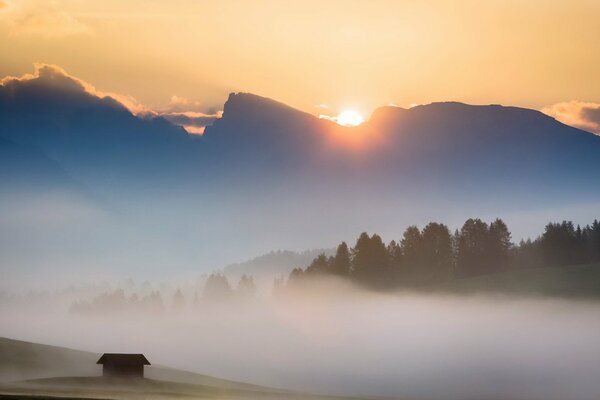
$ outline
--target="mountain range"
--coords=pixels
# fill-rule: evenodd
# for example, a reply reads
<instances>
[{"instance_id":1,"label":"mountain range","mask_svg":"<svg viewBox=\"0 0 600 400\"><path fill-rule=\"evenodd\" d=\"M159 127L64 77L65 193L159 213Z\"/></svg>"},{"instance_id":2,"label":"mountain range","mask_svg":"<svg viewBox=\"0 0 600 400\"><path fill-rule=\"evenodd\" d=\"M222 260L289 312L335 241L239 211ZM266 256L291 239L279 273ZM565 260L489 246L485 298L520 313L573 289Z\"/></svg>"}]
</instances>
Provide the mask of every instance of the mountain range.
<instances>
[{"instance_id":1,"label":"mountain range","mask_svg":"<svg viewBox=\"0 0 600 400\"><path fill-rule=\"evenodd\" d=\"M313 248L331 245L369 229L398 234L408 223L419 223L436 218L457 221L476 213L484 216L564 207L595 202L600 191L600 137L563 124L536 110L496 105L470 105L454 102L433 103L407 109L389 106L377 108L363 125L348 128L267 98L245 93L232 93L224 104L222 116L205 128L204 135L189 135L183 128L155 115L134 115L119 101L90 91L83 83L65 74L55 73L27 79L4 80L0 88L0 191L32 198L50 191L70 194L87 203L98 201L144 224L143 231L164 231L169 240L177 239L177 252L189 254L187 265L204 259L208 266L266 252L275 248ZM224 246L233 241L239 253L233 254Z\"/></svg>"}]
</instances>

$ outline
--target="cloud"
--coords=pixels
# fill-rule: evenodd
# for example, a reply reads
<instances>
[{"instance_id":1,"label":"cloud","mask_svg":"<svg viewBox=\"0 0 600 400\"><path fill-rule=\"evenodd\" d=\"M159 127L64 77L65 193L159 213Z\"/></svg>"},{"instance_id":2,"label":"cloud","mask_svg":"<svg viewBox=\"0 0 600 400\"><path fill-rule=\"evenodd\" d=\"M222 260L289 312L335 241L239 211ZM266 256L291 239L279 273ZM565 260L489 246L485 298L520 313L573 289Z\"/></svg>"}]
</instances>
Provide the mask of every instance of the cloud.
<instances>
[{"instance_id":1,"label":"cloud","mask_svg":"<svg viewBox=\"0 0 600 400\"><path fill-rule=\"evenodd\" d=\"M216 111L212 108L208 108L198 101L193 101L177 96L172 96L167 106L163 108L153 109L139 102L133 96L99 90L91 84L68 73L62 68L54 64L34 63L34 72L17 77L10 76L0 79L0 86L18 85L25 82L34 82L42 84L47 87L53 87L68 91L79 92L84 92L99 98L111 98L125 107L133 114L144 117L162 117L173 123L181 126L191 134L203 134L205 126L210 125L216 119L221 117L223 111Z\"/></svg>"},{"instance_id":2,"label":"cloud","mask_svg":"<svg viewBox=\"0 0 600 400\"><path fill-rule=\"evenodd\" d=\"M543 108L541 111L548 115L553 117L563 123L600 135L600 103L576 101L570 101L568 102L560 102L548 107Z\"/></svg>"},{"instance_id":3,"label":"cloud","mask_svg":"<svg viewBox=\"0 0 600 400\"><path fill-rule=\"evenodd\" d=\"M318 117L321 119L323 119L331 121L337 123L337 116L331 116L324 114L320 114Z\"/></svg>"},{"instance_id":4,"label":"cloud","mask_svg":"<svg viewBox=\"0 0 600 400\"><path fill-rule=\"evenodd\" d=\"M155 112L135 100L132 96L109 92L100 91L89 83L83 80L69 74L62 68L56 65L43 63L34 63L34 72L29 74L25 74L20 77L14 77L10 76L0 79L0 86L18 85L20 83L34 81L52 87L57 87L63 90L77 91L81 91L100 98L110 97L118 102L135 114L152 114Z\"/></svg>"},{"instance_id":5,"label":"cloud","mask_svg":"<svg viewBox=\"0 0 600 400\"><path fill-rule=\"evenodd\" d=\"M189 111L182 112L162 112L158 114L173 123L184 127L189 133L198 134L203 134L206 126L211 124L218 118L222 117L222 112L219 112L211 114L207 114L199 112Z\"/></svg>"},{"instance_id":6,"label":"cloud","mask_svg":"<svg viewBox=\"0 0 600 400\"><path fill-rule=\"evenodd\" d=\"M212 106L208 106L204 103L196 100L191 100L181 96L173 95L170 99L169 104L161 111L165 113L176 112L196 112L206 114L215 114L219 112L219 108Z\"/></svg>"},{"instance_id":7,"label":"cloud","mask_svg":"<svg viewBox=\"0 0 600 400\"><path fill-rule=\"evenodd\" d=\"M191 100L181 96L172 95L167 106L163 108L155 110L155 115L160 116L175 124L182 126L188 133L197 134L203 134L206 126L210 125L217 119L221 117L223 112L213 107L207 107L206 104L196 100Z\"/></svg>"},{"instance_id":8,"label":"cloud","mask_svg":"<svg viewBox=\"0 0 600 400\"><path fill-rule=\"evenodd\" d=\"M74 15L60 8L59 3L55 2L42 2L36 1L24 2L8 2L4 0L0 0L0 10L2 10L2 14L0 14L0 20L8 25L10 34L16 36L40 36L46 38L53 38L92 33L91 27L83 22Z\"/></svg>"}]
</instances>

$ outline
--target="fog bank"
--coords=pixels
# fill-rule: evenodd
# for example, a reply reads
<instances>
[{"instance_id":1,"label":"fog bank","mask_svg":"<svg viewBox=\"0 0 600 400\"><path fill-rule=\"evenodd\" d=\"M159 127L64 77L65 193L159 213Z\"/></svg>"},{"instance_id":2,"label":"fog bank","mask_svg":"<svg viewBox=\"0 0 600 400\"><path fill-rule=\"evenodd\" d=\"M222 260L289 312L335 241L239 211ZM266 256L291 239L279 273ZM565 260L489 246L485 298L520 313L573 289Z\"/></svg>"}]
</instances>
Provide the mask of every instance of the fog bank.
<instances>
[{"instance_id":1,"label":"fog bank","mask_svg":"<svg viewBox=\"0 0 600 400\"><path fill-rule=\"evenodd\" d=\"M64 304L33 304L4 301L0 306L0 335L14 338L99 352L144 352L151 362L211 375L265 385L322 393L433 399L597 399L600 394L597 372L600 368L600 304L591 302L499 297L457 297L409 293L391 294L374 294L333 284L314 292L220 304L187 304L177 311L168 308L158 314L127 311L90 315L70 314Z\"/></svg>"}]
</instances>

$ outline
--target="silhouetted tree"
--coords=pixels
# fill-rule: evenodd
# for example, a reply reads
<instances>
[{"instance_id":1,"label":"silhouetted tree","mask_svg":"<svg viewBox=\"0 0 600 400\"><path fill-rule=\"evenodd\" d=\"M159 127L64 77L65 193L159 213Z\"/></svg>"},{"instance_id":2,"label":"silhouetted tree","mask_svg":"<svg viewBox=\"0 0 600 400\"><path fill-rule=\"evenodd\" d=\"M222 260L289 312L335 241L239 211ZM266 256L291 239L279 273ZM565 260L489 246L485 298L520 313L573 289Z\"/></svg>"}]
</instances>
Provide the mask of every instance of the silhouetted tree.
<instances>
[{"instance_id":1,"label":"silhouetted tree","mask_svg":"<svg viewBox=\"0 0 600 400\"><path fill-rule=\"evenodd\" d=\"M321 254L315 258L306 270L306 274L313 275L330 273L332 268L333 259L332 257L328 257L324 254Z\"/></svg>"},{"instance_id":2,"label":"silhouetted tree","mask_svg":"<svg viewBox=\"0 0 600 400\"><path fill-rule=\"evenodd\" d=\"M450 279L453 258L452 249L452 240L450 232L447 226L443 224L432 222L427 225L422 231L420 245L418 249L419 257L421 261L420 270L418 273L418 284L438 282Z\"/></svg>"},{"instance_id":3,"label":"silhouetted tree","mask_svg":"<svg viewBox=\"0 0 600 400\"><path fill-rule=\"evenodd\" d=\"M226 300L230 298L233 292L229 283L226 277L219 273L211 274L207 279L203 293L203 299L210 301L219 301Z\"/></svg>"},{"instance_id":4,"label":"silhouetted tree","mask_svg":"<svg viewBox=\"0 0 600 400\"><path fill-rule=\"evenodd\" d=\"M359 237L353 250L352 268L353 275L357 282L370 286L379 287L385 286L391 284L390 279L390 273L388 255L386 247L379 235L375 234L370 237L364 231Z\"/></svg>"},{"instance_id":5,"label":"silhouetted tree","mask_svg":"<svg viewBox=\"0 0 600 400\"><path fill-rule=\"evenodd\" d=\"M564 221L560 223L550 223L546 225L545 230L541 238L541 244L544 260L547 265L567 265L576 263L577 259L578 240L576 231L574 225L571 221Z\"/></svg>"},{"instance_id":6,"label":"silhouetted tree","mask_svg":"<svg viewBox=\"0 0 600 400\"><path fill-rule=\"evenodd\" d=\"M573 222L549 223L540 237L535 240L521 240L517 246L512 244L510 231L502 219L497 218L488 225L480 219L473 218L466 220L461 229L452 234L445 224L431 222L421 231L417 226L409 226L404 232L399 244L393 240L386 246L378 234L370 236L365 232L361 233L352 250L343 242L339 245L334 258L320 254L305 270L296 267L289 275L288 286L304 280L308 276L319 276L325 274L334 274L340 276L349 276L356 282L375 288L386 288L399 285L425 285L448 280L457 277L466 277L500 272L508 268L532 268L547 265L565 265L600 261L600 223L597 219L590 225L574 227Z\"/></svg>"},{"instance_id":7,"label":"silhouetted tree","mask_svg":"<svg viewBox=\"0 0 600 400\"><path fill-rule=\"evenodd\" d=\"M347 277L350 275L351 265L351 257L350 252L346 243L342 242L338 247L335 255L331 263L331 273L338 276Z\"/></svg>"},{"instance_id":8,"label":"silhouetted tree","mask_svg":"<svg viewBox=\"0 0 600 400\"><path fill-rule=\"evenodd\" d=\"M469 218L464 224L460 231L458 239L457 264L456 268L458 276L462 277L479 275L486 271L485 263L489 261L487 257L487 248L489 232L487 224L480 219Z\"/></svg>"},{"instance_id":9,"label":"silhouetted tree","mask_svg":"<svg viewBox=\"0 0 600 400\"><path fill-rule=\"evenodd\" d=\"M401 266L403 257L402 252L401 246L394 239L387 245L387 250L389 257L389 263L392 269L393 268L397 273Z\"/></svg>"},{"instance_id":10,"label":"silhouetted tree","mask_svg":"<svg viewBox=\"0 0 600 400\"><path fill-rule=\"evenodd\" d=\"M541 242L539 238L534 241L530 239L519 241L518 246L514 246L511 250L512 255L512 265L516 268L532 268L541 267L544 265L543 256L541 249Z\"/></svg>"},{"instance_id":11,"label":"silhouetted tree","mask_svg":"<svg viewBox=\"0 0 600 400\"><path fill-rule=\"evenodd\" d=\"M591 226L587 227L587 252L589 255L589 262L596 262L600 261L600 222L595 219Z\"/></svg>"},{"instance_id":12,"label":"silhouetted tree","mask_svg":"<svg viewBox=\"0 0 600 400\"><path fill-rule=\"evenodd\" d=\"M506 224L500 219L498 218L490 224L488 241L486 250L488 260L487 265L490 267L486 270L491 273L502 271L508 267L509 263L509 252L512 246L511 239L511 235Z\"/></svg>"},{"instance_id":13,"label":"silhouetted tree","mask_svg":"<svg viewBox=\"0 0 600 400\"><path fill-rule=\"evenodd\" d=\"M253 277L243 274L238 283L237 290L237 294L242 297L246 298L250 297L254 297L256 294L256 286Z\"/></svg>"},{"instance_id":14,"label":"silhouetted tree","mask_svg":"<svg viewBox=\"0 0 600 400\"><path fill-rule=\"evenodd\" d=\"M302 279L304 276L304 271L300 268L294 268L290 273L288 281L296 281Z\"/></svg>"},{"instance_id":15,"label":"silhouetted tree","mask_svg":"<svg viewBox=\"0 0 600 400\"><path fill-rule=\"evenodd\" d=\"M422 237L421 232L418 227L413 225L408 227L404 232L400 243L401 255L402 253L400 267L398 272L399 278L401 284L414 284L414 282L418 280L418 273L422 264L421 253Z\"/></svg>"}]
</instances>

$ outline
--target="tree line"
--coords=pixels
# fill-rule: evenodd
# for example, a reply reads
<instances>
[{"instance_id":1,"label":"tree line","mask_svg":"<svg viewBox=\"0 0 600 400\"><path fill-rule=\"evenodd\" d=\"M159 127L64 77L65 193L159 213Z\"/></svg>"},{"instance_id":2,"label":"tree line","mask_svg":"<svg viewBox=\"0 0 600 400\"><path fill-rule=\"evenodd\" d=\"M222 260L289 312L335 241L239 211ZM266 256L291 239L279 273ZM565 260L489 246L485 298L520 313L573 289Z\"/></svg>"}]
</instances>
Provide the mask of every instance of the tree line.
<instances>
[{"instance_id":1,"label":"tree line","mask_svg":"<svg viewBox=\"0 0 600 400\"><path fill-rule=\"evenodd\" d=\"M152 290L149 294L139 295L135 292L128 294L124 289L119 288L101 293L89 300L79 300L72 303L69 310L74 313L87 314L99 314L120 311L152 312L177 311L182 309L189 305L195 306L225 302L231 300L247 300L255 297L257 290L256 285L252 276L242 275L236 288L232 287L226 277L220 273L213 273L207 277L202 292L195 291L190 302L179 287L175 290L170 301L164 301L160 290Z\"/></svg>"},{"instance_id":2,"label":"tree line","mask_svg":"<svg viewBox=\"0 0 600 400\"><path fill-rule=\"evenodd\" d=\"M503 220L498 218L488 224L477 217L466 220L461 229L452 233L446 225L433 221L420 230L417 226L408 226L399 241L393 240L386 245L378 234L361 233L351 249L344 241L338 246L334 256L318 255L307 268L295 268L289 275L288 284L292 285L307 278L326 275L346 278L366 286L382 289L403 286L423 286L461 278L497 273L516 268L528 268L600 262L600 223L596 220L590 225L576 226L570 221L547 224L542 234L534 240L529 239L516 244L511 241L511 233Z\"/></svg>"}]
</instances>

